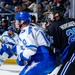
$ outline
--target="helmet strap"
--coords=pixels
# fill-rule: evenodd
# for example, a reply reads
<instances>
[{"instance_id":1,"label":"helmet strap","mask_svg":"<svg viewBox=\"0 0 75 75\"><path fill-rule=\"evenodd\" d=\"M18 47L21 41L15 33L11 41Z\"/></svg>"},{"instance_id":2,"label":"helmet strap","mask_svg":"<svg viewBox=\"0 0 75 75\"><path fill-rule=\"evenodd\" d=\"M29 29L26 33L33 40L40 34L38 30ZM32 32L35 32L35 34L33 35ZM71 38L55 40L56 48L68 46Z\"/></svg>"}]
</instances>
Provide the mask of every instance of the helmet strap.
<instances>
[{"instance_id":1,"label":"helmet strap","mask_svg":"<svg viewBox=\"0 0 75 75\"><path fill-rule=\"evenodd\" d=\"M20 29L24 24L27 24L25 22L19 25Z\"/></svg>"}]
</instances>

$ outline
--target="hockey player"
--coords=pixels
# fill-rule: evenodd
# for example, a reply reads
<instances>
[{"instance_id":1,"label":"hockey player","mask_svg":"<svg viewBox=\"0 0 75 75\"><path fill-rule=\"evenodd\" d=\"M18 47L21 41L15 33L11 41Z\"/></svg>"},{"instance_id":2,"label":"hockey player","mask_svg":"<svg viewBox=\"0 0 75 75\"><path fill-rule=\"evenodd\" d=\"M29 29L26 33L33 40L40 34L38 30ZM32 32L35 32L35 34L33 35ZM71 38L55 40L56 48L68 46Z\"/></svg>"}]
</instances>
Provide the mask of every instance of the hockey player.
<instances>
[{"instance_id":1,"label":"hockey player","mask_svg":"<svg viewBox=\"0 0 75 75\"><path fill-rule=\"evenodd\" d=\"M30 15L26 12L19 12L21 13L17 13L15 17L16 22L17 20L16 24L17 24L19 20L20 24L19 26L21 30L21 31L19 36L21 41L20 43L20 47L23 49L19 50L21 49L16 50L19 52L17 52L19 57L17 59L18 64L22 66L23 65L27 64L23 70L21 71L20 75L46 75L50 72L55 68L55 58L54 56L50 56L48 50L46 50L44 46L49 46L49 42L48 41L45 37L43 31L34 26L30 26L28 25L30 22Z\"/></svg>"},{"instance_id":2,"label":"hockey player","mask_svg":"<svg viewBox=\"0 0 75 75\"><path fill-rule=\"evenodd\" d=\"M14 30L13 26L9 26L7 31L6 31L3 33L1 39L2 37L1 42L0 46L1 44L0 49L0 63L2 63L7 59L5 58L10 58L13 54L11 52L12 47L17 44L18 44L19 40L18 34L14 32ZM9 52L9 55L5 53L5 51ZM10 49L6 50L7 46L9 48Z\"/></svg>"},{"instance_id":3,"label":"hockey player","mask_svg":"<svg viewBox=\"0 0 75 75\"><path fill-rule=\"evenodd\" d=\"M14 44L18 44L18 40L19 38L17 33L15 33L14 28L13 26L9 26L7 31L5 31L2 35L2 42L5 43L10 42Z\"/></svg>"},{"instance_id":4,"label":"hockey player","mask_svg":"<svg viewBox=\"0 0 75 75\"><path fill-rule=\"evenodd\" d=\"M62 66L60 70L57 75L75 75L75 70L74 72L75 68L75 20L73 19L68 19L64 18L64 8L60 6L55 6L52 10L52 14L54 21L51 25L48 30L48 33L50 37L50 42L52 42L52 44L56 49L55 50L58 57L59 55L60 61L61 64L62 62Z\"/></svg>"},{"instance_id":5,"label":"hockey player","mask_svg":"<svg viewBox=\"0 0 75 75\"><path fill-rule=\"evenodd\" d=\"M30 26L29 24L31 20L30 17L29 13L25 12L20 12L16 14L15 19L16 20L16 24L18 23L21 30L19 37L20 39L20 45L18 45L22 48L20 49L18 49L18 46L14 47L15 48L16 48L18 56L17 61L18 64L22 66L23 64L23 66L26 65L22 71L21 71L19 75L46 75L51 72L52 72L52 71L55 67L56 63L55 65L55 55L50 55L48 50L45 48L48 47L50 45L48 41L44 35L43 31L41 30L36 26Z\"/></svg>"}]
</instances>

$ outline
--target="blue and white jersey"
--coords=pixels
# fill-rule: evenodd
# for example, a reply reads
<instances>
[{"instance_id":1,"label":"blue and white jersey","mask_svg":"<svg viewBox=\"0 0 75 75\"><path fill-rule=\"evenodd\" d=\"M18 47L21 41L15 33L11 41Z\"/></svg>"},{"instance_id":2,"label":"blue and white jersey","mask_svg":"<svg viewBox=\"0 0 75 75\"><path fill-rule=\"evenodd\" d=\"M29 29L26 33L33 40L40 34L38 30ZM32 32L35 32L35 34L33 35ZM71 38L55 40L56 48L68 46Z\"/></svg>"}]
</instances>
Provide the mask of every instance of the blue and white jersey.
<instances>
[{"instance_id":1,"label":"blue and white jersey","mask_svg":"<svg viewBox=\"0 0 75 75\"><path fill-rule=\"evenodd\" d=\"M37 47L44 45L43 46L49 46L50 44L49 41L46 39L44 32L41 30L37 26L28 26L22 29L22 31L20 32L20 34L19 34L20 43L19 44L20 45L21 49L19 49L19 47L17 46L17 52L19 52L18 55L20 52L22 50L23 51L23 56L28 59L37 52ZM19 51L19 50L21 50Z\"/></svg>"},{"instance_id":2,"label":"blue and white jersey","mask_svg":"<svg viewBox=\"0 0 75 75\"><path fill-rule=\"evenodd\" d=\"M17 33L14 33L14 36L12 37L9 36L7 31L5 31L2 35L2 42L4 43L8 43L9 42L13 44L18 44L19 41L19 37Z\"/></svg>"}]
</instances>

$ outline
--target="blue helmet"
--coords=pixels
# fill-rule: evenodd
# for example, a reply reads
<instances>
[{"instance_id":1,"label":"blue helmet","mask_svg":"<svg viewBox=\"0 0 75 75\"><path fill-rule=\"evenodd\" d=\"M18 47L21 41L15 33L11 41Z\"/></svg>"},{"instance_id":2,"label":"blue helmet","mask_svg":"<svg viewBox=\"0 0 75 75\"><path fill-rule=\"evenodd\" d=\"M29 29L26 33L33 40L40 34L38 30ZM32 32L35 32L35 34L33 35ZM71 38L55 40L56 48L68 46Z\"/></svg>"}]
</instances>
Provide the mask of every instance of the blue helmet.
<instances>
[{"instance_id":1,"label":"blue helmet","mask_svg":"<svg viewBox=\"0 0 75 75\"><path fill-rule=\"evenodd\" d=\"M31 18L28 12L18 12L15 16L15 20L18 20L20 22L22 20L24 20L26 24L29 24L31 20Z\"/></svg>"},{"instance_id":2,"label":"blue helmet","mask_svg":"<svg viewBox=\"0 0 75 75\"><path fill-rule=\"evenodd\" d=\"M14 27L13 26L9 26L8 29L9 30L14 31Z\"/></svg>"}]
</instances>

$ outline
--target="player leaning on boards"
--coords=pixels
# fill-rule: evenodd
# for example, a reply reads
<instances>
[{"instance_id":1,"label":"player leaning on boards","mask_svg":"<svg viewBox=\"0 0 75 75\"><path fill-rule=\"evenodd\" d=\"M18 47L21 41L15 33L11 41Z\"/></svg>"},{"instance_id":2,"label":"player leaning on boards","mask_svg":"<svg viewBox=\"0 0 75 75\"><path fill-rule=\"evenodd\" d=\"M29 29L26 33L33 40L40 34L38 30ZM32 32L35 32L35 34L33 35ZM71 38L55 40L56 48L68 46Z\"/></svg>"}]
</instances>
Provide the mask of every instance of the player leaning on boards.
<instances>
[{"instance_id":1,"label":"player leaning on boards","mask_svg":"<svg viewBox=\"0 0 75 75\"><path fill-rule=\"evenodd\" d=\"M28 12L20 12L16 14L15 17L15 24L21 31L19 35L19 40L20 38L19 45L15 45L12 49L15 53L15 49L18 56L17 59L17 63L22 66L25 66L23 70L21 71L19 75L46 75L51 72L52 72L56 65L55 63L56 59L55 61L55 55L50 55L49 51L45 48L51 45L50 44L44 35L44 32L41 30L36 26L30 26L29 24L31 20L30 16ZM10 54L9 52L8 55Z\"/></svg>"}]
</instances>

